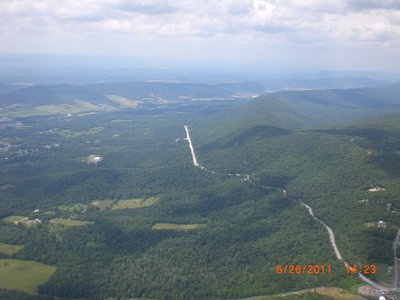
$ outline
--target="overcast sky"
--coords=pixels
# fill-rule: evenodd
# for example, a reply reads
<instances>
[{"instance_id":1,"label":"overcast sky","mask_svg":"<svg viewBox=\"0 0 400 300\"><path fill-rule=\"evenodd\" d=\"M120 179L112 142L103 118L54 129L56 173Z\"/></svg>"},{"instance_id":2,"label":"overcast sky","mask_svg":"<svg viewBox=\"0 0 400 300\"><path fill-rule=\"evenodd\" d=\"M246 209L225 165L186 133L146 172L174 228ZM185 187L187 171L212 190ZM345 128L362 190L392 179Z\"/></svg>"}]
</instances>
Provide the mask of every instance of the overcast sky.
<instances>
[{"instance_id":1,"label":"overcast sky","mask_svg":"<svg viewBox=\"0 0 400 300\"><path fill-rule=\"evenodd\" d=\"M139 58L158 60L181 60L207 64L224 63L305 68L363 70L400 71L400 0L0 0L0 53L126 55Z\"/></svg>"}]
</instances>

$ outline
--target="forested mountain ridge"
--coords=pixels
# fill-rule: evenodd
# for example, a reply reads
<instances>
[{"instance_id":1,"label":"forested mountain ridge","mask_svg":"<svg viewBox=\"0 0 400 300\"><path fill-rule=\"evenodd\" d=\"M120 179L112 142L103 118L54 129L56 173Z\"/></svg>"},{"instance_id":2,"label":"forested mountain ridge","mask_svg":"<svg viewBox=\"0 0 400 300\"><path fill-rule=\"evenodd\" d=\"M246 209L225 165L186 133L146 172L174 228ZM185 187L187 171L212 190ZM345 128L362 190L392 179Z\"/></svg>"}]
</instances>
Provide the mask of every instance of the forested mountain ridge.
<instances>
[{"instance_id":1,"label":"forested mountain ridge","mask_svg":"<svg viewBox=\"0 0 400 300\"><path fill-rule=\"evenodd\" d=\"M179 96L194 97L226 97L231 95L231 91L207 84L174 83L154 82L133 82L131 83L109 83L81 85L64 84L50 85L39 85L25 88L2 95L0 95L0 104L33 104L37 105L48 104L64 104L73 103L75 99L81 99L96 104L107 102L107 95L117 95L138 100L155 95L171 100L178 100Z\"/></svg>"},{"instance_id":2,"label":"forested mountain ridge","mask_svg":"<svg viewBox=\"0 0 400 300\"><path fill-rule=\"evenodd\" d=\"M299 199L313 207L314 213L335 231L337 242L346 260L368 264L379 264L383 276L393 262L392 246L400 212L399 157L399 114L394 112L396 86L381 98L374 89L342 91L291 91L265 95L253 100L227 101L222 105L212 101L200 107L195 101L191 105L152 109L144 107L79 116L47 116L19 118L21 125L1 128L0 161L0 206L2 214L0 225L0 243L24 246L12 254L0 254L2 259L15 259L22 262L33 261L58 268L54 273L37 287L38 297L84 298L91 299L107 298L196 299L233 299L276 294L320 286L334 286L351 290L359 283L356 276L347 274L342 264L337 261L325 229L298 203ZM275 270L278 264L330 264L333 272L324 274L278 275ZM193 166L183 125L189 125L199 163L214 173ZM393 114L381 116L375 101L381 101ZM103 159L95 164L89 160L90 155L98 155ZM375 185L384 187L381 192L369 192ZM235 174L250 174L250 182ZM382 219L386 225L385 230L376 226ZM9 295L13 293L0 289L0 295ZM38 218L40 223L26 225ZM348 112L344 117L337 112Z\"/></svg>"},{"instance_id":3,"label":"forested mountain ridge","mask_svg":"<svg viewBox=\"0 0 400 300\"><path fill-rule=\"evenodd\" d=\"M53 114L108 111L146 106L152 107L162 105L178 103L186 104L198 101L247 99L266 92L260 83L252 82L223 83L215 84L153 82L133 82L129 83L109 83L78 85L67 84L41 85L21 88L0 94L0 105L4 114L8 113L13 117L46 114ZM342 121L349 117L360 117L373 114L386 112L391 109L397 108L400 106L398 96L400 88L398 83L383 87L342 89L304 90L268 93L250 101L248 105L240 106L240 113L248 112L243 118L259 118L265 120L271 118L276 120L287 119L288 125L292 126L308 124L320 124L327 121ZM229 112L233 117L237 114L234 110Z\"/></svg>"},{"instance_id":4,"label":"forested mountain ridge","mask_svg":"<svg viewBox=\"0 0 400 300\"><path fill-rule=\"evenodd\" d=\"M243 125L242 120L247 122L252 121L285 127L297 128L300 126L315 126L361 118L371 115L375 115L400 109L400 84L394 84L389 86L374 88L352 89L315 90L299 91L284 91L263 95L251 101L247 104L233 109L226 113L239 122L239 126Z\"/></svg>"},{"instance_id":5,"label":"forested mountain ridge","mask_svg":"<svg viewBox=\"0 0 400 300\"><path fill-rule=\"evenodd\" d=\"M0 82L0 94L4 94L9 93L22 88L21 86L8 84Z\"/></svg>"},{"instance_id":6,"label":"forested mountain ridge","mask_svg":"<svg viewBox=\"0 0 400 300\"><path fill-rule=\"evenodd\" d=\"M398 219L400 204L396 195L400 194L399 172L400 168L400 137L399 133L400 123L400 113L394 113L387 115L366 119L329 129L313 129L287 130L269 126L257 126L248 128L221 138L216 138L214 142L205 144L198 149L199 157L203 157L202 163L206 166L213 166L213 170L236 173L251 174L257 186L268 186L286 190L289 197L311 204L315 213L329 224L338 234L337 241L346 258L355 261L363 260L378 263L393 264L392 244L399 224ZM372 225L383 219L388 226L383 234ZM384 186L382 193L374 193L369 190L375 186Z\"/></svg>"}]
</instances>

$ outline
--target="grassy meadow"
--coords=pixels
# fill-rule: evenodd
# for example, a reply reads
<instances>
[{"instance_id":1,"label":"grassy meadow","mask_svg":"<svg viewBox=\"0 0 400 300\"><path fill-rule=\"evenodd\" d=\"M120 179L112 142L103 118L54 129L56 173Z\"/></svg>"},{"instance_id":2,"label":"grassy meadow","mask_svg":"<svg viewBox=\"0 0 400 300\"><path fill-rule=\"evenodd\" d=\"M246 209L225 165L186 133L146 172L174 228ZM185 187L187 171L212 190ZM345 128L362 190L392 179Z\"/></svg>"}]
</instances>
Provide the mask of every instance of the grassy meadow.
<instances>
[{"instance_id":1,"label":"grassy meadow","mask_svg":"<svg viewBox=\"0 0 400 300\"><path fill-rule=\"evenodd\" d=\"M107 208L111 207L113 203L113 200L97 200L95 201L94 201L90 204L93 206L100 209L101 210L105 210Z\"/></svg>"},{"instance_id":2,"label":"grassy meadow","mask_svg":"<svg viewBox=\"0 0 400 300\"><path fill-rule=\"evenodd\" d=\"M156 204L159 203L159 197L152 197L150 198L129 199L120 200L115 203L112 207L111 209L114 210L129 209L133 209L151 206Z\"/></svg>"},{"instance_id":3,"label":"grassy meadow","mask_svg":"<svg viewBox=\"0 0 400 300\"><path fill-rule=\"evenodd\" d=\"M61 225L67 227L71 227L82 226L86 225L93 224L93 222L70 219L58 218L56 218L49 221L49 223L53 225Z\"/></svg>"},{"instance_id":4,"label":"grassy meadow","mask_svg":"<svg viewBox=\"0 0 400 300\"><path fill-rule=\"evenodd\" d=\"M36 290L39 285L45 283L51 276L56 270L56 267L47 265L32 261L19 260L11 259L0 259L0 289L9 289L24 292L30 294L35 294L38 292Z\"/></svg>"},{"instance_id":5,"label":"grassy meadow","mask_svg":"<svg viewBox=\"0 0 400 300\"><path fill-rule=\"evenodd\" d=\"M17 252L23 248L25 246L21 245L14 245L3 243L0 242L0 253L5 253L3 254L11 255Z\"/></svg>"},{"instance_id":6,"label":"grassy meadow","mask_svg":"<svg viewBox=\"0 0 400 300\"><path fill-rule=\"evenodd\" d=\"M185 231L189 231L204 228L208 225L204 224L181 224L163 223L157 223L151 228L154 230L168 230Z\"/></svg>"}]
</instances>

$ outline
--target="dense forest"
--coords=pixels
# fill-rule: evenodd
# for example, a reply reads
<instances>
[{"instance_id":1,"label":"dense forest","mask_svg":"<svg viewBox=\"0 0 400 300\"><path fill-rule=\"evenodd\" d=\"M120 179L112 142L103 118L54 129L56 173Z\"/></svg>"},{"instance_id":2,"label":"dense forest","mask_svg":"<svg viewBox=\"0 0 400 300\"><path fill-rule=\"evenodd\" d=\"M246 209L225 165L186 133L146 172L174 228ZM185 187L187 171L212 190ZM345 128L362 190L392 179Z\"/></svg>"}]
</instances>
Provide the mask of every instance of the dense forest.
<instances>
[{"instance_id":1,"label":"dense forest","mask_svg":"<svg viewBox=\"0 0 400 300\"><path fill-rule=\"evenodd\" d=\"M58 267L49 279L38 286L36 295L0 288L0 298L15 299L87 298L91 299L124 298L179 299L235 299L264 295L271 295L320 286L338 287L350 290L359 283L357 276L348 274L342 264L336 260L327 232L299 203L300 199L314 208L314 213L334 230L338 245L347 261L378 264L384 269L393 264L392 243L399 225L400 201L400 115L395 114L355 121L363 115L355 114L345 122L332 110L327 122L313 117L312 111L321 112L321 99L326 96L287 92L287 102L267 106L271 99L241 100L231 104L224 102L175 106L169 109L135 109L76 116L53 115L21 118L24 127L0 129L0 243L25 246L13 254L0 253L0 259L32 261ZM330 264L332 268L329 274L276 274L276 265ZM199 162L214 173L193 166L184 129L185 124L190 126L193 142ZM295 109L289 109L286 122L282 106L299 97L309 100L307 108L295 115ZM320 294L292 295L284 299L324 299ZM24 221L12 223L16 215L39 221L32 225ZM101 156L101 162L91 164L87 157L92 154ZM226 174L250 174L249 180ZM348 115L360 101L358 97L348 111ZM375 226L382 219L386 228ZM368 191L375 187L383 188L378 192ZM371 100L368 109L377 104Z\"/></svg>"}]
</instances>

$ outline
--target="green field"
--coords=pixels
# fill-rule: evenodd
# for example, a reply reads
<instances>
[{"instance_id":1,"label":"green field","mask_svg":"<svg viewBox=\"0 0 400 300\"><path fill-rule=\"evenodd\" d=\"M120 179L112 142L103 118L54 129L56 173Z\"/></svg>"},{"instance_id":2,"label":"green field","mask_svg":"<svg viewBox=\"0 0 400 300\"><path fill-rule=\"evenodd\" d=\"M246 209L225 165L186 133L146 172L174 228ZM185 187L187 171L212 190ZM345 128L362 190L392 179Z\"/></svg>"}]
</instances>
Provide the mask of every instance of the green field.
<instances>
[{"instance_id":1,"label":"green field","mask_svg":"<svg viewBox=\"0 0 400 300\"><path fill-rule=\"evenodd\" d=\"M68 227L84 226L85 225L94 224L92 223L94 222L77 220L60 218L56 218L51 220L50 219L49 223L55 225L60 225Z\"/></svg>"},{"instance_id":2,"label":"green field","mask_svg":"<svg viewBox=\"0 0 400 300\"><path fill-rule=\"evenodd\" d=\"M77 204L66 205L58 206L58 209L63 212L70 212L80 211L85 209L86 205L81 203L75 203Z\"/></svg>"},{"instance_id":3,"label":"green field","mask_svg":"<svg viewBox=\"0 0 400 300\"><path fill-rule=\"evenodd\" d=\"M45 283L56 270L56 267L47 265L32 261L17 260L11 259L0 259L0 289L6 289L15 290L23 292L30 294L36 294L36 290L39 285Z\"/></svg>"},{"instance_id":4,"label":"green field","mask_svg":"<svg viewBox=\"0 0 400 300\"><path fill-rule=\"evenodd\" d=\"M120 200L113 205L111 209L114 210L129 209L133 209L150 206L154 205L158 203L159 203L159 197L152 197L150 198L129 199Z\"/></svg>"},{"instance_id":5,"label":"green field","mask_svg":"<svg viewBox=\"0 0 400 300\"><path fill-rule=\"evenodd\" d=\"M107 98L112 101L116 103L122 107L135 108L140 104L140 102L116 95L108 95Z\"/></svg>"},{"instance_id":6,"label":"green field","mask_svg":"<svg viewBox=\"0 0 400 300\"><path fill-rule=\"evenodd\" d=\"M3 254L11 255L22 249L25 246L21 245L12 245L0 242L0 253L5 253Z\"/></svg>"},{"instance_id":7,"label":"green field","mask_svg":"<svg viewBox=\"0 0 400 300\"><path fill-rule=\"evenodd\" d=\"M98 201L93 201L91 204L91 205L100 209L100 210L104 210L109 207L113 204L113 201L111 200L96 200Z\"/></svg>"},{"instance_id":8,"label":"green field","mask_svg":"<svg viewBox=\"0 0 400 300\"><path fill-rule=\"evenodd\" d=\"M170 230L183 231L187 231L199 229L204 228L208 225L204 224L182 224L162 223L157 223L151 228L154 230Z\"/></svg>"},{"instance_id":9,"label":"green field","mask_svg":"<svg viewBox=\"0 0 400 300\"><path fill-rule=\"evenodd\" d=\"M7 217L3 219L5 222L12 223L18 223L23 221L27 219L27 217L21 216L14 215Z\"/></svg>"},{"instance_id":10,"label":"green field","mask_svg":"<svg viewBox=\"0 0 400 300\"><path fill-rule=\"evenodd\" d=\"M20 118L32 116L44 116L58 114L66 115L67 114L75 114L95 112L106 111L112 111L117 109L111 105L103 104L95 104L85 101L77 100L72 104L58 104L36 105L25 104L19 105L12 105L4 107L2 109L0 112L0 116L5 117Z\"/></svg>"},{"instance_id":11,"label":"green field","mask_svg":"<svg viewBox=\"0 0 400 300\"><path fill-rule=\"evenodd\" d=\"M43 114L76 114L84 112L101 111L106 110L110 110L114 109L111 106L99 104L94 104L89 102L76 99L73 104L50 104L37 106L35 109Z\"/></svg>"},{"instance_id":12,"label":"green field","mask_svg":"<svg viewBox=\"0 0 400 300\"><path fill-rule=\"evenodd\" d=\"M56 133L65 138L73 138L85 135L91 135L99 133L105 128L101 127L93 127L95 128L90 128L86 130L78 131L74 131L67 129L56 131L58 132Z\"/></svg>"}]
</instances>

